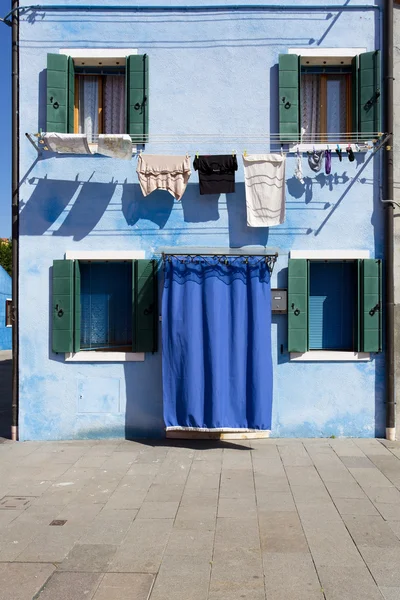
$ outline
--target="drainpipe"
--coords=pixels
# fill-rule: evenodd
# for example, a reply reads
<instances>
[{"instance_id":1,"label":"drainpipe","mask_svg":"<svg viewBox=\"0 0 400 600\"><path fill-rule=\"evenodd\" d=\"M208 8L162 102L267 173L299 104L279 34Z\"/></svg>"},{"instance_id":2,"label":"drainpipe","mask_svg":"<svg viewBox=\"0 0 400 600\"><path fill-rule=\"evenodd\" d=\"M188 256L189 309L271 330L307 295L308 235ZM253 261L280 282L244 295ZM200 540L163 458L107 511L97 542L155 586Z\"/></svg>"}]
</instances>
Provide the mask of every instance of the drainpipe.
<instances>
[{"instance_id":1,"label":"drainpipe","mask_svg":"<svg viewBox=\"0 0 400 600\"><path fill-rule=\"evenodd\" d=\"M389 134L387 144L384 151L383 163L384 171L384 198L388 200L385 206L385 287L386 304L385 308L386 324L385 332L386 336L385 360L386 372L386 439L395 441L395 401L394 378L394 227L393 182L393 0L384 0L384 26L383 30L384 60L384 131Z\"/></svg>"},{"instance_id":2,"label":"drainpipe","mask_svg":"<svg viewBox=\"0 0 400 600\"><path fill-rule=\"evenodd\" d=\"M15 11L12 17L12 350L13 354L12 371L12 414L11 437L13 441L18 440L18 414L19 392L19 344L18 294L19 282L19 140L19 36L19 13ZM18 1L12 0L12 10L18 7Z\"/></svg>"}]
</instances>

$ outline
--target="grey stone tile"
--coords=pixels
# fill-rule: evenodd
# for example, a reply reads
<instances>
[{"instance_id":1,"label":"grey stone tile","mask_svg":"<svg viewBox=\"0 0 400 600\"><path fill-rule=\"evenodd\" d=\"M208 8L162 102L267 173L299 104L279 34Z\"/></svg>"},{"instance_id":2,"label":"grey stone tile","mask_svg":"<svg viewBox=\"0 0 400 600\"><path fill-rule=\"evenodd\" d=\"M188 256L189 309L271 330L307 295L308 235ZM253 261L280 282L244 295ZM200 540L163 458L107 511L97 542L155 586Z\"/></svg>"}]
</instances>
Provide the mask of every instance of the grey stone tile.
<instances>
[{"instance_id":1,"label":"grey stone tile","mask_svg":"<svg viewBox=\"0 0 400 600\"><path fill-rule=\"evenodd\" d=\"M81 456L77 461L74 466L79 467L95 467L99 468L102 467L105 462L107 457L105 456L86 455L88 454Z\"/></svg>"},{"instance_id":2,"label":"grey stone tile","mask_svg":"<svg viewBox=\"0 0 400 600\"><path fill-rule=\"evenodd\" d=\"M363 515L378 516L379 514L374 506L368 498L349 498L351 499L336 498L335 503L338 510L341 515Z\"/></svg>"},{"instance_id":3,"label":"grey stone tile","mask_svg":"<svg viewBox=\"0 0 400 600\"><path fill-rule=\"evenodd\" d=\"M307 485L292 485L291 490L296 504L299 503L309 503L311 502L320 504L324 502L328 504L332 504L332 500L323 483L321 481L320 484L310 487Z\"/></svg>"},{"instance_id":4,"label":"grey stone tile","mask_svg":"<svg viewBox=\"0 0 400 600\"><path fill-rule=\"evenodd\" d=\"M161 461L158 463L142 463L134 462L127 471L127 475L144 475L151 476L155 477L158 472L162 464Z\"/></svg>"},{"instance_id":5,"label":"grey stone tile","mask_svg":"<svg viewBox=\"0 0 400 600\"><path fill-rule=\"evenodd\" d=\"M109 510L103 509L89 525L83 533L80 542L84 544L104 544L117 545L121 543L125 537L131 524L137 513L135 510Z\"/></svg>"},{"instance_id":6,"label":"grey stone tile","mask_svg":"<svg viewBox=\"0 0 400 600\"><path fill-rule=\"evenodd\" d=\"M329 566L337 568L352 566L356 568L364 565L363 561L350 535L345 526L342 522L334 521L308 520L303 519L302 523L310 550L318 571L321 566Z\"/></svg>"},{"instance_id":7,"label":"grey stone tile","mask_svg":"<svg viewBox=\"0 0 400 600\"><path fill-rule=\"evenodd\" d=\"M112 510L128 510L139 509L144 501L148 492L148 487L140 488L134 483L131 484L125 483L117 487L106 503L106 508Z\"/></svg>"},{"instance_id":8,"label":"grey stone tile","mask_svg":"<svg viewBox=\"0 0 400 600\"><path fill-rule=\"evenodd\" d=\"M290 491L286 492L273 492L266 490L260 490L259 492L256 486L256 496L257 506L259 511L280 511L278 512L287 511L295 511L295 506L292 494Z\"/></svg>"},{"instance_id":9,"label":"grey stone tile","mask_svg":"<svg viewBox=\"0 0 400 600\"><path fill-rule=\"evenodd\" d=\"M330 445L335 452L339 457L345 456L347 457L352 456L356 456L361 457L365 456L361 449L350 439L330 439Z\"/></svg>"},{"instance_id":10,"label":"grey stone tile","mask_svg":"<svg viewBox=\"0 0 400 600\"><path fill-rule=\"evenodd\" d=\"M194 502L190 503L186 503L180 506L175 520L174 527L180 529L203 529L212 531L215 530L216 524L216 520L217 506L216 502L202 504L201 502Z\"/></svg>"},{"instance_id":11,"label":"grey stone tile","mask_svg":"<svg viewBox=\"0 0 400 600\"><path fill-rule=\"evenodd\" d=\"M389 503L374 503L377 509L384 519L388 521L391 520L393 521L398 520L400 521L400 505Z\"/></svg>"},{"instance_id":12,"label":"grey stone tile","mask_svg":"<svg viewBox=\"0 0 400 600\"><path fill-rule=\"evenodd\" d=\"M255 517L257 514L255 498L251 496L243 498L220 498L218 505L218 517L242 518Z\"/></svg>"},{"instance_id":13,"label":"grey stone tile","mask_svg":"<svg viewBox=\"0 0 400 600\"><path fill-rule=\"evenodd\" d=\"M290 598L294 600L325 600L316 571L309 553L264 553L263 559L264 565L266 597L270 600L286 600Z\"/></svg>"},{"instance_id":14,"label":"grey stone tile","mask_svg":"<svg viewBox=\"0 0 400 600\"><path fill-rule=\"evenodd\" d=\"M312 462L303 444L299 443L297 444L280 445L278 450L282 461L285 467L302 466L312 466Z\"/></svg>"},{"instance_id":15,"label":"grey stone tile","mask_svg":"<svg viewBox=\"0 0 400 600\"><path fill-rule=\"evenodd\" d=\"M116 546L104 544L91 545L87 544L76 544L61 563L58 567L59 571L101 572L106 572L116 552L118 547Z\"/></svg>"},{"instance_id":16,"label":"grey stone tile","mask_svg":"<svg viewBox=\"0 0 400 600\"><path fill-rule=\"evenodd\" d=\"M170 535L168 543L165 552L166 557L176 556L183 557L194 557L211 559L214 537L214 531L198 531L173 529Z\"/></svg>"},{"instance_id":17,"label":"grey stone tile","mask_svg":"<svg viewBox=\"0 0 400 600\"><path fill-rule=\"evenodd\" d=\"M206 489L208 493L213 490L218 491L220 486L220 473L219 471L215 473L211 472L203 473L205 472L194 472L192 468L186 481L185 492L192 490L196 491L198 493L203 493Z\"/></svg>"},{"instance_id":18,"label":"grey stone tile","mask_svg":"<svg viewBox=\"0 0 400 600\"><path fill-rule=\"evenodd\" d=\"M400 587L400 571L399 567L400 563L400 547L383 547L361 546L360 551L378 586L396 587Z\"/></svg>"},{"instance_id":19,"label":"grey stone tile","mask_svg":"<svg viewBox=\"0 0 400 600\"><path fill-rule=\"evenodd\" d=\"M364 565L359 567L342 566L338 568L334 566L322 566L318 567L318 572L326 599L327 600L382 600L382 597L376 585L367 568Z\"/></svg>"},{"instance_id":20,"label":"grey stone tile","mask_svg":"<svg viewBox=\"0 0 400 600\"><path fill-rule=\"evenodd\" d=\"M50 562L54 563L61 562L67 555L75 543L79 540L80 534L75 531L66 530L62 527L56 527L50 526L44 530L30 542L22 552L18 556L16 560L23 562Z\"/></svg>"},{"instance_id":21,"label":"grey stone tile","mask_svg":"<svg viewBox=\"0 0 400 600\"><path fill-rule=\"evenodd\" d=\"M224 470L221 476L220 493L220 497L231 498L253 497L255 495L253 473L251 471L241 470Z\"/></svg>"},{"instance_id":22,"label":"grey stone tile","mask_svg":"<svg viewBox=\"0 0 400 600\"><path fill-rule=\"evenodd\" d=\"M30 600L37 594L55 570L55 566L51 564L46 564L0 563L0 597L3 600Z\"/></svg>"},{"instance_id":23,"label":"grey stone tile","mask_svg":"<svg viewBox=\"0 0 400 600\"><path fill-rule=\"evenodd\" d=\"M156 501L154 502L145 500L143 503L138 513L137 517L141 519L162 519L175 518L179 505L179 501Z\"/></svg>"},{"instance_id":24,"label":"grey stone tile","mask_svg":"<svg viewBox=\"0 0 400 600\"><path fill-rule=\"evenodd\" d=\"M329 482L334 482L348 484L350 485L354 483L354 478L346 467L341 463L337 466L318 466L318 472L325 485Z\"/></svg>"},{"instance_id":25,"label":"grey stone tile","mask_svg":"<svg viewBox=\"0 0 400 600\"><path fill-rule=\"evenodd\" d=\"M364 453L365 455L370 456L377 456L381 455L386 456L390 454L390 451L382 444L378 440L374 439L363 439L359 438L359 439L355 438L353 441Z\"/></svg>"},{"instance_id":26,"label":"grey stone tile","mask_svg":"<svg viewBox=\"0 0 400 600\"><path fill-rule=\"evenodd\" d=\"M225 469L241 470L242 469L248 470L252 470L252 463L251 450L245 450L241 451L235 450L225 449L223 453L222 464L222 468Z\"/></svg>"},{"instance_id":27,"label":"grey stone tile","mask_svg":"<svg viewBox=\"0 0 400 600\"><path fill-rule=\"evenodd\" d=\"M254 472L254 477L255 485L257 493L270 492L290 492L290 488L289 483L285 474L279 475L275 475L269 476L268 474L258 473Z\"/></svg>"},{"instance_id":28,"label":"grey stone tile","mask_svg":"<svg viewBox=\"0 0 400 600\"><path fill-rule=\"evenodd\" d=\"M122 598L125 600L147 600L153 584L154 576L149 574L141 573L107 573L102 580L94 596L94 600L119 600Z\"/></svg>"},{"instance_id":29,"label":"grey stone tile","mask_svg":"<svg viewBox=\"0 0 400 600\"><path fill-rule=\"evenodd\" d=\"M383 596L385 600L399 600L400 598L400 587L388 587L384 586L383 588L382 585L379 589Z\"/></svg>"},{"instance_id":30,"label":"grey stone tile","mask_svg":"<svg viewBox=\"0 0 400 600\"><path fill-rule=\"evenodd\" d=\"M0 539L1 537L1 531L3 527L4 527L13 521L23 513L23 510L16 510L10 509L8 510L0 510Z\"/></svg>"},{"instance_id":31,"label":"grey stone tile","mask_svg":"<svg viewBox=\"0 0 400 600\"><path fill-rule=\"evenodd\" d=\"M377 487L365 487L364 489L366 494L374 504L378 504L385 503L389 504L400 505L400 491L394 487L385 487L381 488Z\"/></svg>"},{"instance_id":32,"label":"grey stone tile","mask_svg":"<svg viewBox=\"0 0 400 600\"><path fill-rule=\"evenodd\" d=\"M88 573L69 573L65 572L59 573L55 572L51 577L41 592L38 596L38 600L83 600L92 600L95 592L103 576L102 574Z\"/></svg>"},{"instance_id":33,"label":"grey stone tile","mask_svg":"<svg viewBox=\"0 0 400 600\"><path fill-rule=\"evenodd\" d=\"M160 519L156 520L136 519L132 524L124 541L118 549L110 566L109 570L113 572L132 572L157 573L159 569L161 562L173 525L173 519Z\"/></svg>"},{"instance_id":34,"label":"grey stone tile","mask_svg":"<svg viewBox=\"0 0 400 600\"><path fill-rule=\"evenodd\" d=\"M320 487L322 483L318 472L314 466L307 466L299 467L287 467L286 472L289 482L291 486L307 486L308 488L315 487Z\"/></svg>"},{"instance_id":35,"label":"grey stone tile","mask_svg":"<svg viewBox=\"0 0 400 600\"><path fill-rule=\"evenodd\" d=\"M392 487L393 485L388 478L384 476L378 468L350 468L349 470L350 472L363 489L373 487Z\"/></svg>"},{"instance_id":36,"label":"grey stone tile","mask_svg":"<svg viewBox=\"0 0 400 600\"><path fill-rule=\"evenodd\" d=\"M67 521L63 527L67 530L72 528L83 532L90 522L92 522L102 509L104 507L99 504L72 504L72 503L64 507L60 508L57 507L57 515L48 520L50 521L54 519Z\"/></svg>"},{"instance_id":37,"label":"grey stone tile","mask_svg":"<svg viewBox=\"0 0 400 600\"><path fill-rule=\"evenodd\" d=\"M365 498L366 494L356 481L350 482L325 482L326 487L329 493L333 499L340 498L346 498L350 499L355 498ZM389 489L388 487L383 489Z\"/></svg>"},{"instance_id":38,"label":"grey stone tile","mask_svg":"<svg viewBox=\"0 0 400 600\"><path fill-rule=\"evenodd\" d=\"M337 509L333 503L324 501L320 502L316 501L298 503L295 504L302 522L312 522L310 523L321 521L341 522L341 518Z\"/></svg>"},{"instance_id":39,"label":"grey stone tile","mask_svg":"<svg viewBox=\"0 0 400 600\"><path fill-rule=\"evenodd\" d=\"M400 545L399 541L386 522L379 516L358 516L352 515L350 516L344 515L343 519L352 537L359 548L362 546L370 546L376 548L383 548L387 547L400 549Z\"/></svg>"},{"instance_id":40,"label":"grey stone tile","mask_svg":"<svg viewBox=\"0 0 400 600\"><path fill-rule=\"evenodd\" d=\"M214 559L227 554L232 554L236 549L255 551L259 552L260 548L260 538L257 518L218 518L214 546Z\"/></svg>"},{"instance_id":41,"label":"grey stone tile","mask_svg":"<svg viewBox=\"0 0 400 600\"><path fill-rule=\"evenodd\" d=\"M341 456L341 460L346 467L351 468L374 468L375 466L371 460L365 456Z\"/></svg>"},{"instance_id":42,"label":"grey stone tile","mask_svg":"<svg viewBox=\"0 0 400 600\"><path fill-rule=\"evenodd\" d=\"M184 556L173 555L164 558L152 592L150 596L150 600L170 600L174 598L181 598L187 600L207 600L211 566L210 559L199 558L198 556Z\"/></svg>"},{"instance_id":43,"label":"grey stone tile","mask_svg":"<svg viewBox=\"0 0 400 600\"><path fill-rule=\"evenodd\" d=\"M244 598L247 599L265 600L265 594L263 577L262 562L259 556L253 557L249 560L242 556L233 558L227 555L223 561L213 560L208 600L223 600L227 598L237 600Z\"/></svg>"},{"instance_id":44,"label":"grey stone tile","mask_svg":"<svg viewBox=\"0 0 400 600\"><path fill-rule=\"evenodd\" d=\"M264 512L259 515L259 522L261 545L263 552L272 552L295 553L308 552L307 542L303 532L302 526L299 518L297 512L274 512L268 513Z\"/></svg>"}]
</instances>

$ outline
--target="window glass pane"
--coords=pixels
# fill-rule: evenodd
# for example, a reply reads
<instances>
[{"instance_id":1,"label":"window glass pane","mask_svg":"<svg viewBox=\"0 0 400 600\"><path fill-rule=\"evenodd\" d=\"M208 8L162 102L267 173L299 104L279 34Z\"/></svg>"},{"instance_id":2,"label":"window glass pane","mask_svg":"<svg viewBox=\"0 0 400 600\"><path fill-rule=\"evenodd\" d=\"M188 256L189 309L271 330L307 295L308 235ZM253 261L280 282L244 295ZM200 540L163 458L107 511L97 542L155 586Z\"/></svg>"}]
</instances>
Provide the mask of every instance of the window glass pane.
<instances>
[{"instance_id":1,"label":"window glass pane","mask_svg":"<svg viewBox=\"0 0 400 600\"><path fill-rule=\"evenodd\" d=\"M92 141L92 136L99 133L98 111L99 107L99 91L98 76L79 76L79 97L78 101L79 111L79 123L78 132L87 134L89 143Z\"/></svg>"},{"instance_id":2,"label":"window glass pane","mask_svg":"<svg viewBox=\"0 0 400 600\"><path fill-rule=\"evenodd\" d=\"M309 320L309 350L354 350L355 305L356 291L356 275L354 263L346 263L336 262L328 263L310 262Z\"/></svg>"},{"instance_id":3,"label":"window glass pane","mask_svg":"<svg viewBox=\"0 0 400 600\"><path fill-rule=\"evenodd\" d=\"M301 126L304 133L303 140L311 139L312 135L320 132L320 106L321 102L320 93L320 75L316 74L304 74L301 78Z\"/></svg>"},{"instance_id":4,"label":"window glass pane","mask_svg":"<svg viewBox=\"0 0 400 600\"><path fill-rule=\"evenodd\" d=\"M80 263L81 281L81 349L115 349L130 350L132 346L132 263L112 263Z\"/></svg>"},{"instance_id":5,"label":"window glass pane","mask_svg":"<svg viewBox=\"0 0 400 600\"><path fill-rule=\"evenodd\" d=\"M327 81L327 133L342 133L346 131L346 81L345 77L328 76Z\"/></svg>"},{"instance_id":6,"label":"window glass pane","mask_svg":"<svg viewBox=\"0 0 400 600\"><path fill-rule=\"evenodd\" d=\"M104 89L103 93L104 97L103 107L104 121L104 133L113 134L117 134L124 133L126 129L125 118L125 77L122 75L106 75L104 78Z\"/></svg>"}]
</instances>

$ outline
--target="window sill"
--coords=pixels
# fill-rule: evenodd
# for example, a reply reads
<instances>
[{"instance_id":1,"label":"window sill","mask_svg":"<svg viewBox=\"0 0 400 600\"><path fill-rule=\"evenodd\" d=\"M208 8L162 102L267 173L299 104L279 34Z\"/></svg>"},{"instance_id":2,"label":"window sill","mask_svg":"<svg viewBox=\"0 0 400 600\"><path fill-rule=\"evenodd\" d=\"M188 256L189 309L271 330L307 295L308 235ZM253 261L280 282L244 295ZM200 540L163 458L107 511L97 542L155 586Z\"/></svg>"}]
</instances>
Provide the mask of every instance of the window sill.
<instances>
[{"instance_id":1,"label":"window sill","mask_svg":"<svg viewBox=\"0 0 400 600\"><path fill-rule=\"evenodd\" d=\"M365 362L371 360L370 353L345 351L322 351L310 351L303 353L290 353L290 361L303 362Z\"/></svg>"},{"instance_id":2,"label":"window sill","mask_svg":"<svg viewBox=\"0 0 400 600\"><path fill-rule=\"evenodd\" d=\"M88 362L92 363L97 362L143 362L145 359L145 353L121 352L107 352L85 351L81 351L76 353L65 353L65 362Z\"/></svg>"}]
</instances>

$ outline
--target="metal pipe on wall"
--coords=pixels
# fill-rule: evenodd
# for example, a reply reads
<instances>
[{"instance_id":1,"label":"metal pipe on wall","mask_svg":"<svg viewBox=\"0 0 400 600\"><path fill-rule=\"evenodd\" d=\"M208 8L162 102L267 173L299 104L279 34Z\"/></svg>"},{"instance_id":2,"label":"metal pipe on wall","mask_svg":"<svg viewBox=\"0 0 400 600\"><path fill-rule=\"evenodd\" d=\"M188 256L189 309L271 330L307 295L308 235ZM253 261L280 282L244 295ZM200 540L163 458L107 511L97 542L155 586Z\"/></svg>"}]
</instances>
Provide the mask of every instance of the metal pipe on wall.
<instances>
[{"instance_id":1,"label":"metal pipe on wall","mask_svg":"<svg viewBox=\"0 0 400 600\"><path fill-rule=\"evenodd\" d=\"M12 351L13 355L12 370L12 412L11 439L15 442L18 438L19 387L19 320L18 316L19 284L19 146L20 142L19 137L19 14L15 10L12 20ZM12 9L18 5L17 0L12 0Z\"/></svg>"},{"instance_id":2,"label":"metal pipe on wall","mask_svg":"<svg viewBox=\"0 0 400 600\"><path fill-rule=\"evenodd\" d=\"M383 158L384 176L384 198L388 200L385 206L385 307L385 333L386 337L385 352L386 382L386 439L395 440L395 400L394 377L394 213L393 194L394 190L393 177L393 0L385 0L384 9L383 47L384 55L384 128L388 135L388 139Z\"/></svg>"}]
</instances>

